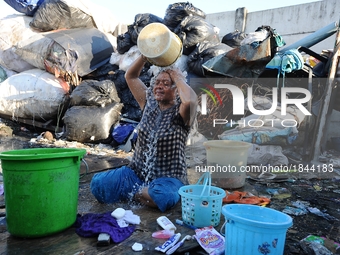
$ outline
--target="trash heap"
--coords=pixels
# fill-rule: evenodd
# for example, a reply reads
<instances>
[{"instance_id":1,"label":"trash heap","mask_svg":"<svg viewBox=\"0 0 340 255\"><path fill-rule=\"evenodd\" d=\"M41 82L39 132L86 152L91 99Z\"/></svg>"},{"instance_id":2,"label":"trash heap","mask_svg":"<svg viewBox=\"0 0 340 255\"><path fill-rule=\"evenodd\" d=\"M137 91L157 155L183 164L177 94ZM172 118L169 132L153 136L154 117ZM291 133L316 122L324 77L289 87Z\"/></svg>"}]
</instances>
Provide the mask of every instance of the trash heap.
<instances>
[{"instance_id":1,"label":"trash heap","mask_svg":"<svg viewBox=\"0 0 340 255\"><path fill-rule=\"evenodd\" d=\"M247 88L255 85L241 79L256 79L261 75L284 42L274 29L269 26L261 26L255 31L249 34L233 31L225 35L219 35L220 29L207 21L205 12L187 2L170 3L163 18L149 13L136 14L134 21L122 32L124 25L115 19L110 12L90 1L60 0L29 1L5 0L11 6L22 14L10 15L0 20L0 88L2 92L0 96L0 116L18 120L30 119L34 123L49 123L54 125L56 137L86 143L106 143L116 146L124 144L130 139L137 138L132 133L137 126L142 114L125 81L124 74L133 61L141 54L137 46L137 39L140 32L146 25L156 22L164 24L182 40L183 53L174 65L187 73L188 82L198 94L200 106L202 94L206 93L202 88L208 83L214 84L216 80L222 81L226 78L231 78L234 84L247 96ZM204 116L199 108L197 131L209 139L232 139L230 135L222 132L230 131L227 124L212 128L212 119L240 120L240 116L234 116L231 110L233 106L232 95L227 89L219 93L223 103L222 107L209 99L207 103L208 112L214 113ZM286 145L290 143L292 135L297 135L297 130L275 130L274 135L283 136L284 142L275 143L271 138L256 144ZM141 78L146 86L160 68L149 63L142 69ZM263 102L265 88L257 84L256 92ZM267 127L263 132L269 137L273 130ZM291 109L293 118L298 119L296 109ZM237 134L245 132L240 129L234 137L242 140ZM304 120L299 119L299 124Z\"/></svg>"}]
</instances>

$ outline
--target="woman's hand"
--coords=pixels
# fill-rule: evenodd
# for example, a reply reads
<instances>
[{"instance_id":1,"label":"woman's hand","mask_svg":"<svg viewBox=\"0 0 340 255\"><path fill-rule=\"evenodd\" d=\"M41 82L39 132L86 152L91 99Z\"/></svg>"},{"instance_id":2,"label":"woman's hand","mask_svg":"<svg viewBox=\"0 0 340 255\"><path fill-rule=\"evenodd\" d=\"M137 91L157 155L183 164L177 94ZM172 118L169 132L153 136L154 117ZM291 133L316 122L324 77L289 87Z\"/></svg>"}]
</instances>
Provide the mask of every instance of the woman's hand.
<instances>
[{"instance_id":1,"label":"woman's hand","mask_svg":"<svg viewBox=\"0 0 340 255\"><path fill-rule=\"evenodd\" d=\"M169 75L172 81L176 84L177 84L177 83L182 81L182 82L186 83L186 79L182 71L178 68L176 68L167 70L166 71Z\"/></svg>"}]
</instances>

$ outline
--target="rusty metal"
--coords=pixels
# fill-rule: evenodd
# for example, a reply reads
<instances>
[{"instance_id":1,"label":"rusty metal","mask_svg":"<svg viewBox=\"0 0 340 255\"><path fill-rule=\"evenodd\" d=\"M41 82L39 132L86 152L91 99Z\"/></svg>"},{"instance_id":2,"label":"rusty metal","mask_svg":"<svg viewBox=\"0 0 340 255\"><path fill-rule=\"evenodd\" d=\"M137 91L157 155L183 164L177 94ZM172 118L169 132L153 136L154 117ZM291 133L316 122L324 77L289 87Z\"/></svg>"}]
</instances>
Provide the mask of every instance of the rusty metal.
<instances>
[{"instance_id":1,"label":"rusty metal","mask_svg":"<svg viewBox=\"0 0 340 255\"><path fill-rule=\"evenodd\" d=\"M209 60L203 64L203 68L209 72L221 74L229 77L246 78L257 78L262 72L265 68L267 64L271 59L271 50L270 37L268 37L255 48L251 45L247 44L231 50L224 54L218 56Z\"/></svg>"}]
</instances>

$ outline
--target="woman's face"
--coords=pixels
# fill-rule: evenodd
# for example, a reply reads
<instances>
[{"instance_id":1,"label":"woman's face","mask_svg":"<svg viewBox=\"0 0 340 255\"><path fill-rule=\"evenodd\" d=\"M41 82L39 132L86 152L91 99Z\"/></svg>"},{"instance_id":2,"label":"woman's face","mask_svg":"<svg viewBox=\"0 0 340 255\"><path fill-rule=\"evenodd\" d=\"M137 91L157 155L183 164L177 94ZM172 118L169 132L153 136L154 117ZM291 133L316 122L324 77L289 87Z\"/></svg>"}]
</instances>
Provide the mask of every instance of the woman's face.
<instances>
[{"instance_id":1,"label":"woman's face","mask_svg":"<svg viewBox=\"0 0 340 255\"><path fill-rule=\"evenodd\" d=\"M153 92L156 100L160 102L169 102L175 100L175 93L176 87L171 79L169 74L166 72L161 72L157 77L155 80L155 84L153 88Z\"/></svg>"}]
</instances>

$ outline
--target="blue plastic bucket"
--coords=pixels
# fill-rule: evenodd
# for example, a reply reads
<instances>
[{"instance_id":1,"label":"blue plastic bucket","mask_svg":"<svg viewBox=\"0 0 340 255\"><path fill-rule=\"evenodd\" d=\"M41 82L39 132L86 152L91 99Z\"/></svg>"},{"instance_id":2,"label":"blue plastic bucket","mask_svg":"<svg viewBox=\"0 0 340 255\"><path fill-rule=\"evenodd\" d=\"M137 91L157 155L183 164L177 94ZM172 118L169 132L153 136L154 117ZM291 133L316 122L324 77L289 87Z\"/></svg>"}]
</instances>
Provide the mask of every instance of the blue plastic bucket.
<instances>
[{"instance_id":1,"label":"blue plastic bucket","mask_svg":"<svg viewBox=\"0 0 340 255\"><path fill-rule=\"evenodd\" d=\"M225 217L226 222L225 227L225 255L261 255L265 254L276 255L283 255L285 242L287 229L292 226L292 218L286 214L273 209L268 208L255 205L237 204L230 204L222 207L222 212Z\"/></svg>"}]
</instances>

